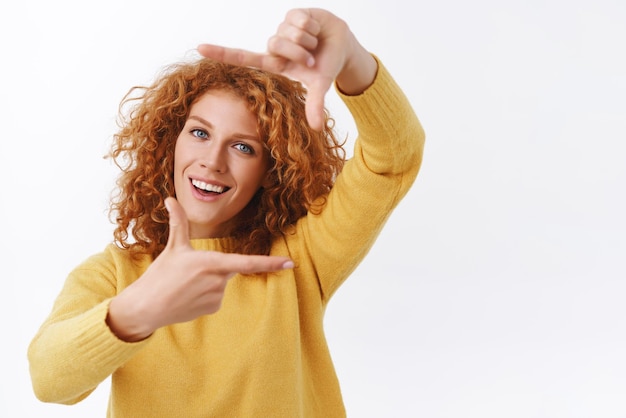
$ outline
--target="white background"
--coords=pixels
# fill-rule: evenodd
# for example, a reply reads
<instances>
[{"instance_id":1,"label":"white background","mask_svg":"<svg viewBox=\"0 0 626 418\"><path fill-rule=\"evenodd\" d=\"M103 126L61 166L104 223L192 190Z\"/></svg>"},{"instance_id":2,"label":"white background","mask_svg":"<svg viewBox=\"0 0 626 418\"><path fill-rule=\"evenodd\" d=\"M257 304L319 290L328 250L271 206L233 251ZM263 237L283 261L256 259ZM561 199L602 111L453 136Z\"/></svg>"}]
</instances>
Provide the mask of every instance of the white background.
<instances>
[{"instance_id":1,"label":"white background","mask_svg":"<svg viewBox=\"0 0 626 418\"><path fill-rule=\"evenodd\" d=\"M92 396L74 407L42 404L32 394L26 356L28 343L48 313L69 269L110 242L112 228L105 210L116 172L103 157L115 128L118 101L132 85L148 83L162 66L189 54L202 41L261 51L289 7L313 5L328 8L347 20L364 45L380 57L409 96L428 133L423 168L413 189L396 211L367 259L338 293L327 311L326 328L350 417L547 417L626 417L626 260L626 3L620 0L440 1L436 2L384 1L157 1L110 0L105 2L51 1L38 0L29 2L4 1L0 11L1 107L2 251L0 417L96 417L105 415L108 386L103 383ZM356 133L348 116L331 91L327 104L338 118L340 130L353 138Z\"/></svg>"}]
</instances>

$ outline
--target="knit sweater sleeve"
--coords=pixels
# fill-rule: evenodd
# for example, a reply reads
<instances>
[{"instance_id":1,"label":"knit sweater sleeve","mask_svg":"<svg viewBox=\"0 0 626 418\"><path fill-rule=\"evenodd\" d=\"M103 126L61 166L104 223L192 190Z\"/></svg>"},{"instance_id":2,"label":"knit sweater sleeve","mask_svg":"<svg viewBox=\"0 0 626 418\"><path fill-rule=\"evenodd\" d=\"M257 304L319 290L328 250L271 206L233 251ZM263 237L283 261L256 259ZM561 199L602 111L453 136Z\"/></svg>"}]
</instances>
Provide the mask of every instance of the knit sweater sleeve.
<instances>
[{"instance_id":1,"label":"knit sweater sleeve","mask_svg":"<svg viewBox=\"0 0 626 418\"><path fill-rule=\"evenodd\" d=\"M28 357L33 388L37 398L45 402L68 404L74 404L88 396L98 385L139 351L150 339L137 343L128 343L118 339L111 331L106 323L108 305L112 297L120 291L119 276L132 281L134 273L124 268L120 271L120 264L115 255L121 252L112 245L105 251L90 257L70 273L61 291L55 301L51 312L34 337L28 348Z\"/></svg>"},{"instance_id":2,"label":"knit sweater sleeve","mask_svg":"<svg viewBox=\"0 0 626 418\"><path fill-rule=\"evenodd\" d=\"M326 301L358 265L371 248L390 214L409 190L417 175L421 165L425 136L423 129L407 97L381 62L376 56L378 63L378 72L373 84L360 95L348 96L338 92L354 118L358 133L352 158L346 163L333 188L321 213L307 216L300 225L306 238L307 251L319 281L322 297Z\"/></svg>"}]
</instances>

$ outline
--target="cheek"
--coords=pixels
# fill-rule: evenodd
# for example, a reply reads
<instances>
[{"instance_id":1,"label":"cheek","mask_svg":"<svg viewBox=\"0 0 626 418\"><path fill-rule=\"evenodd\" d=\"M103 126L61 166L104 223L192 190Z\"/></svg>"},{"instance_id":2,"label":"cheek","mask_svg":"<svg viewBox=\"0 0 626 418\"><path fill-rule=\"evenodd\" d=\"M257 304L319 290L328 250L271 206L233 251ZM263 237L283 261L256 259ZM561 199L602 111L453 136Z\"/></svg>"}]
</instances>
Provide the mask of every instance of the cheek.
<instances>
[{"instance_id":1,"label":"cheek","mask_svg":"<svg viewBox=\"0 0 626 418\"><path fill-rule=\"evenodd\" d=\"M174 164L173 164L175 176L177 172L182 171L182 167L183 167L187 164L189 157L189 152L186 152L185 147L180 144L178 140L174 149Z\"/></svg>"},{"instance_id":2,"label":"cheek","mask_svg":"<svg viewBox=\"0 0 626 418\"><path fill-rule=\"evenodd\" d=\"M174 187L175 188L182 186L179 184L182 180L183 176L183 170L185 166L185 156L181 149L177 146L174 151L173 173Z\"/></svg>"}]
</instances>

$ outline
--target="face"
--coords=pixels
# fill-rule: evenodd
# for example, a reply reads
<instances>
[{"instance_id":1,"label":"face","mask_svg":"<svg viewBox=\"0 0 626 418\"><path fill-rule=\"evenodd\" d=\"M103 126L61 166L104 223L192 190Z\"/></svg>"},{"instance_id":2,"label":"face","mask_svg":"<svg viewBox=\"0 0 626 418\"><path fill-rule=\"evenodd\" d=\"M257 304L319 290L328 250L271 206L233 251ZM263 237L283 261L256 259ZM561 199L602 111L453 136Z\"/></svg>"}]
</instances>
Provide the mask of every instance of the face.
<instances>
[{"instance_id":1,"label":"face","mask_svg":"<svg viewBox=\"0 0 626 418\"><path fill-rule=\"evenodd\" d=\"M189 220L191 238L225 237L234 225L236 215L247 205L254 195L264 183L269 166L269 154L257 132L257 122L255 117L248 109L243 100L226 91L211 91L201 96L191 108L188 118L176 141L174 167L174 183L177 199L184 209Z\"/></svg>"}]
</instances>

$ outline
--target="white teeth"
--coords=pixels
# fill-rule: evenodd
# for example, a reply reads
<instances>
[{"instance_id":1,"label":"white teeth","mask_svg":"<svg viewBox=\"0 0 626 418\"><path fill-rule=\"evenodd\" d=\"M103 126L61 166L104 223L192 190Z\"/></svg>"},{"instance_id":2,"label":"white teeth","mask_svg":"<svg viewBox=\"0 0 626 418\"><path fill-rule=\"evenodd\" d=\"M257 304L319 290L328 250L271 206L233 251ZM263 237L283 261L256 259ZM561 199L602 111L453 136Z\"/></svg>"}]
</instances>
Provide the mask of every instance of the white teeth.
<instances>
[{"instance_id":1,"label":"white teeth","mask_svg":"<svg viewBox=\"0 0 626 418\"><path fill-rule=\"evenodd\" d=\"M205 191L211 192L220 193L224 192L226 188L224 187L219 186L205 183L205 182L193 179L192 184L196 187Z\"/></svg>"}]
</instances>

